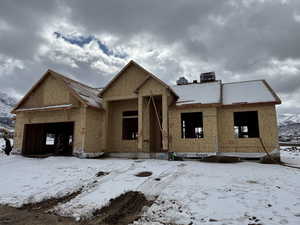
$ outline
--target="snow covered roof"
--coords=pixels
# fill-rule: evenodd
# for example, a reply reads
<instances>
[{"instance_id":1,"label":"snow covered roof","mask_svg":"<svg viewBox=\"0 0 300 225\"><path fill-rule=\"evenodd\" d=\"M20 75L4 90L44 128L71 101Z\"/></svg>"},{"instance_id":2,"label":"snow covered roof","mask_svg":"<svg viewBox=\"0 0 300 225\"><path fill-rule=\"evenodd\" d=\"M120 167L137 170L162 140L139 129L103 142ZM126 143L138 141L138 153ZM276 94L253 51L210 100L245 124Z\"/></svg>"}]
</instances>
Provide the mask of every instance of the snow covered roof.
<instances>
[{"instance_id":1,"label":"snow covered roof","mask_svg":"<svg viewBox=\"0 0 300 225\"><path fill-rule=\"evenodd\" d=\"M221 97L221 84L220 80L215 82L201 83L182 85L178 85L172 86L172 89L176 92L179 97L179 98L176 104L178 105L191 104L209 104L220 103Z\"/></svg>"},{"instance_id":2,"label":"snow covered roof","mask_svg":"<svg viewBox=\"0 0 300 225\"><path fill-rule=\"evenodd\" d=\"M246 104L252 103L275 102L280 101L279 99L264 80L255 80L253 81L227 83L223 84L223 104L225 105L241 103L248 103Z\"/></svg>"},{"instance_id":3,"label":"snow covered roof","mask_svg":"<svg viewBox=\"0 0 300 225\"><path fill-rule=\"evenodd\" d=\"M204 83L196 83L184 85L180 85L172 86L172 89L176 92L179 97L176 103L177 105L194 104L220 104L224 105L239 104L243 104L260 103L269 102L280 103L280 99L276 95L265 80L255 80L253 81L249 81L229 83L222 84L221 81L210 82Z\"/></svg>"}]
</instances>

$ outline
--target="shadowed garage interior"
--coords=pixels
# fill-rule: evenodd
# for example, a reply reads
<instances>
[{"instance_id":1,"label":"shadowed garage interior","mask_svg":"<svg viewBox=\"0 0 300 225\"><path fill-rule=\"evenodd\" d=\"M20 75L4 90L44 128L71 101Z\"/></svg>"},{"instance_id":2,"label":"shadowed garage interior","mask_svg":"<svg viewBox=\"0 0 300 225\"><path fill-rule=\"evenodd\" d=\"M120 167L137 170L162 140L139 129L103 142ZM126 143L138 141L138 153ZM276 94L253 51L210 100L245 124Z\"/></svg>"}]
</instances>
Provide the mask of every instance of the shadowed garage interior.
<instances>
[{"instance_id":1,"label":"shadowed garage interior","mask_svg":"<svg viewBox=\"0 0 300 225\"><path fill-rule=\"evenodd\" d=\"M57 155L72 155L73 150L74 134L74 122L64 122L60 123L52 123L30 124L25 124L24 130L25 132L24 134L26 138L24 140L22 153L27 156L34 155L54 154Z\"/></svg>"}]
</instances>

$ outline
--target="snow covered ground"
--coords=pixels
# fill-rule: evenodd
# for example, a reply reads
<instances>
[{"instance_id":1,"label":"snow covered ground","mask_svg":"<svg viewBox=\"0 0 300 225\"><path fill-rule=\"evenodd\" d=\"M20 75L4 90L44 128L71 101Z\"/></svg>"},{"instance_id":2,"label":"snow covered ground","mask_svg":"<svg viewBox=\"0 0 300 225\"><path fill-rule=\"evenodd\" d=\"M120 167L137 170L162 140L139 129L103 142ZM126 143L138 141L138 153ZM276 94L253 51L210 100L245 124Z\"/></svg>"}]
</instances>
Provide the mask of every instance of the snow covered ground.
<instances>
[{"instance_id":1,"label":"snow covered ground","mask_svg":"<svg viewBox=\"0 0 300 225\"><path fill-rule=\"evenodd\" d=\"M284 162L289 165L294 166L296 166L300 168L300 147L282 146L281 145L280 157L282 162Z\"/></svg>"},{"instance_id":2,"label":"snow covered ground","mask_svg":"<svg viewBox=\"0 0 300 225\"><path fill-rule=\"evenodd\" d=\"M35 202L54 197L60 197L83 187L83 192L70 201L60 205L53 209L56 213L77 218L88 217L96 210L107 204L110 199L114 198L127 191L141 191L148 197L158 196L153 205L145 211L143 217L134 224L161 224L165 223L186 224L192 224L212 223L217 225L226 224L290 224L295 225L300 224L300 170L276 165L265 165L252 162L246 162L231 164L222 164L191 161L176 162L157 160L142 160L108 159L95 160L89 159L81 159L70 157L51 157L44 159L25 158L21 156L7 156L0 152L0 204L6 204L14 206L20 206L26 203ZM149 177L136 177L135 174L143 171L150 171L154 174ZM108 172L108 175L97 177L96 175L99 171Z\"/></svg>"}]
</instances>

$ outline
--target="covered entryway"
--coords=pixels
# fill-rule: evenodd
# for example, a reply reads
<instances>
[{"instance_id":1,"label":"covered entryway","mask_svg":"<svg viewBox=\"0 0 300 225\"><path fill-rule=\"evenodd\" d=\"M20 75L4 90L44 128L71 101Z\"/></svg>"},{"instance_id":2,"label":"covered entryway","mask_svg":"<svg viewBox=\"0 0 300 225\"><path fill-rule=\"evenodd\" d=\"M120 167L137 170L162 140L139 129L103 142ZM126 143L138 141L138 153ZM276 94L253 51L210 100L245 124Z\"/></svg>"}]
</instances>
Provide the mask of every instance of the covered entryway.
<instances>
[{"instance_id":1,"label":"covered entryway","mask_svg":"<svg viewBox=\"0 0 300 225\"><path fill-rule=\"evenodd\" d=\"M149 104L149 115L150 143L150 152L161 152L162 150L162 97L160 96L150 96L152 97L147 97L146 100Z\"/></svg>"},{"instance_id":2,"label":"covered entryway","mask_svg":"<svg viewBox=\"0 0 300 225\"><path fill-rule=\"evenodd\" d=\"M49 123L29 124L25 124L24 131L24 135L22 153L23 154L28 156L33 155L44 155L48 154L63 155L72 155L73 150L74 134L74 122L61 122L59 123Z\"/></svg>"}]
</instances>

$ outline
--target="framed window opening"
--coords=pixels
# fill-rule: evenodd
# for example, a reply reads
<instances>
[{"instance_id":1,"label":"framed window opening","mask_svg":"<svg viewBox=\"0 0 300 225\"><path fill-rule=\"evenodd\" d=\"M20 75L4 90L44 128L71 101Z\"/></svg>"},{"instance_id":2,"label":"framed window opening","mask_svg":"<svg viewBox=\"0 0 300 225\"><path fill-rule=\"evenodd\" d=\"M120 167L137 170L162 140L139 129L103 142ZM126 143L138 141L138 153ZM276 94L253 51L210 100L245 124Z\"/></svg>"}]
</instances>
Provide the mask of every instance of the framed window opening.
<instances>
[{"instance_id":1,"label":"framed window opening","mask_svg":"<svg viewBox=\"0 0 300 225\"><path fill-rule=\"evenodd\" d=\"M260 136L259 132L258 113L257 111L246 111L242 112L234 112L234 132L236 137L241 138L259 138Z\"/></svg>"},{"instance_id":2,"label":"framed window opening","mask_svg":"<svg viewBox=\"0 0 300 225\"><path fill-rule=\"evenodd\" d=\"M138 111L124 111L122 115L122 139L125 140L136 140L138 136Z\"/></svg>"},{"instance_id":3,"label":"framed window opening","mask_svg":"<svg viewBox=\"0 0 300 225\"><path fill-rule=\"evenodd\" d=\"M181 113L181 138L185 139L189 138L196 139L200 138L204 138L203 121L203 113L201 112L189 112L187 113Z\"/></svg>"},{"instance_id":4,"label":"framed window opening","mask_svg":"<svg viewBox=\"0 0 300 225\"><path fill-rule=\"evenodd\" d=\"M55 137L56 135L51 133L47 133L46 136L45 145L48 146L54 146L55 144Z\"/></svg>"}]
</instances>

